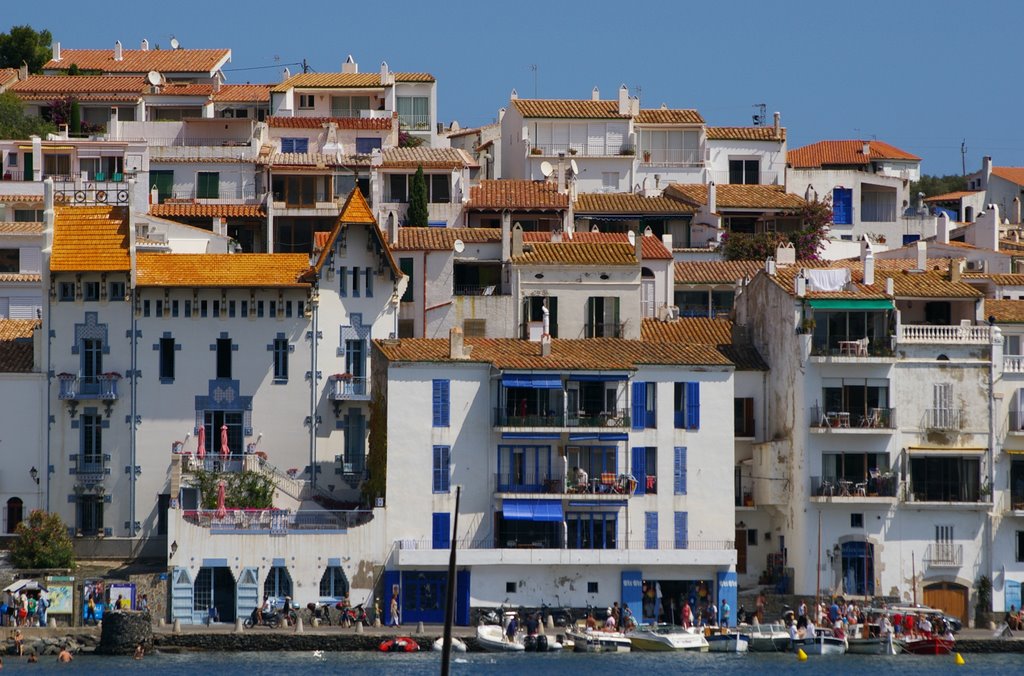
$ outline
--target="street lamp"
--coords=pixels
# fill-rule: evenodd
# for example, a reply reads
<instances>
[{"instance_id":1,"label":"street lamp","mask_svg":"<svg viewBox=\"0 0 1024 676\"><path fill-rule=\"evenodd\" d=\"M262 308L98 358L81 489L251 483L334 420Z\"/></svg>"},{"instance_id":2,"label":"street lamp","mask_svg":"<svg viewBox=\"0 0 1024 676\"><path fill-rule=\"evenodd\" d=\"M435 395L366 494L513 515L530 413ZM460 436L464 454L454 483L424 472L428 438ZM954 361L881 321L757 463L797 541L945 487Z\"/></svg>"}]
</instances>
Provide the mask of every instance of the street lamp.
<instances>
[{"instance_id":1,"label":"street lamp","mask_svg":"<svg viewBox=\"0 0 1024 676\"><path fill-rule=\"evenodd\" d=\"M30 476L37 486L40 484L39 473L34 465L29 472Z\"/></svg>"}]
</instances>

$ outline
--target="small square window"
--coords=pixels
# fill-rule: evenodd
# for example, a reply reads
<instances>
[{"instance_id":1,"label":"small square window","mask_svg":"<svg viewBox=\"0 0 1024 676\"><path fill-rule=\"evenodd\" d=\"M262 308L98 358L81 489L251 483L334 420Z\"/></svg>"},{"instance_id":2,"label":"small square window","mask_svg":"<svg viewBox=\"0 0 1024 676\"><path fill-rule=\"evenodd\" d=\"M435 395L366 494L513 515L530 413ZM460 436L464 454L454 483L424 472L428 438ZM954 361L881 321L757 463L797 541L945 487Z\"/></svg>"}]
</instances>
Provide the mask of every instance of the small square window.
<instances>
[{"instance_id":1,"label":"small square window","mask_svg":"<svg viewBox=\"0 0 1024 676\"><path fill-rule=\"evenodd\" d=\"M219 317L221 308L219 299L212 302L212 313L213 317Z\"/></svg>"},{"instance_id":2,"label":"small square window","mask_svg":"<svg viewBox=\"0 0 1024 676\"><path fill-rule=\"evenodd\" d=\"M517 583L513 581L509 582L506 582L506 593L510 594L517 592Z\"/></svg>"},{"instance_id":3,"label":"small square window","mask_svg":"<svg viewBox=\"0 0 1024 676\"><path fill-rule=\"evenodd\" d=\"M256 307L256 311L257 317L264 317L265 308L264 301L260 300L262 301L257 301Z\"/></svg>"},{"instance_id":4,"label":"small square window","mask_svg":"<svg viewBox=\"0 0 1024 676\"><path fill-rule=\"evenodd\" d=\"M155 316L162 318L164 309L164 304L162 300L155 300Z\"/></svg>"},{"instance_id":5,"label":"small square window","mask_svg":"<svg viewBox=\"0 0 1024 676\"><path fill-rule=\"evenodd\" d=\"M315 106L315 95L309 94L299 94L299 109L313 109Z\"/></svg>"},{"instance_id":6,"label":"small square window","mask_svg":"<svg viewBox=\"0 0 1024 676\"><path fill-rule=\"evenodd\" d=\"M232 318L236 316L236 301L232 300L228 302L228 316Z\"/></svg>"},{"instance_id":7,"label":"small square window","mask_svg":"<svg viewBox=\"0 0 1024 676\"><path fill-rule=\"evenodd\" d=\"M95 281L83 282L83 300L86 301L94 302L99 300L100 283Z\"/></svg>"},{"instance_id":8,"label":"small square window","mask_svg":"<svg viewBox=\"0 0 1024 676\"><path fill-rule=\"evenodd\" d=\"M599 583L595 581L587 581L587 594L594 594L599 593Z\"/></svg>"},{"instance_id":9,"label":"small square window","mask_svg":"<svg viewBox=\"0 0 1024 676\"><path fill-rule=\"evenodd\" d=\"M851 513L850 517L850 528L864 528L864 517L863 513Z\"/></svg>"},{"instance_id":10,"label":"small square window","mask_svg":"<svg viewBox=\"0 0 1024 676\"><path fill-rule=\"evenodd\" d=\"M758 542L758 531L755 529L747 529L747 542L748 546L757 546Z\"/></svg>"},{"instance_id":11,"label":"small square window","mask_svg":"<svg viewBox=\"0 0 1024 676\"><path fill-rule=\"evenodd\" d=\"M108 291L109 295L109 300L114 301L122 301L125 299L126 287L125 282L119 281L113 281L109 283Z\"/></svg>"},{"instance_id":12,"label":"small square window","mask_svg":"<svg viewBox=\"0 0 1024 676\"><path fill-rule=\"evenodd\" d=\"M75 284L72 282L61 282L58 289L59 293L59 301L64 302L70 302L75 300Z\"/></svg>"},{"instance_id":13,"label":"small square window","mask_svg":"<svg viewBox=\"0 0 1024 676\"><path fill-rule=\"evenodd\" d=\"M765 531L763 535L763 538L764 542L770 542L772 538L771 537L771 532L769 531Z\"/></svg>"},{"instance_id":14,"label":"small square window","mask_svg":"<svg viewBox=\"0 0 1024 676\"><path fill-rule=\"evenodd\" d=\"M248 316L248 301L242 300L240 303L240 316L244 318Z\"/></svg>"},{"instance_id":15,"label":"small square window","mask_svg":"<svg viewBox=\"0 0 1024 676\"><path fill-rule=\"evenodd\" d=\"M171 317L179 317L179 300L171 300Z\"/></svg>"}]
</instances>

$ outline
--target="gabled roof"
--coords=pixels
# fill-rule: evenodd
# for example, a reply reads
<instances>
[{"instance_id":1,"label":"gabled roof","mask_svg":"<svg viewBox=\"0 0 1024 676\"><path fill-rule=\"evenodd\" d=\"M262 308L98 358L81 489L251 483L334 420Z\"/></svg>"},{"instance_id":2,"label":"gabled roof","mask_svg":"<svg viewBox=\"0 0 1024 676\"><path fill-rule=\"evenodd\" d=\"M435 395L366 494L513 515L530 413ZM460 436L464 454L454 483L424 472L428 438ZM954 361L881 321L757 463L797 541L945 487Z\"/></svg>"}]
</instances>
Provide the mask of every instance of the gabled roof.
<instances>
[{"instance_id":1,"label":"gabled roof","mask_svg":"<svg viewBox=\"0 0 1024 676\"><path fill-rule=\"evenodd\" d=\"M398 242L393 246L394 250L413 251L452 251L456 239L460 240L467 244L490 243L501 242L501 228L452 228L430 227L401 227L398 231Z\"/></svg>"},{"instance_id":2,"label":"gabled roof","mask_svg":"<svg viewBox=\"0 0 1024 676\"><path fill-rule=\"evenodd\" d=\"M1024 167L994 167L992 169L992 174L1003 179L1018 185L1024 185Z\"/></svg>"},{"instance_id":3,"label":"gabled roof","mask_svg":"<svg viewBox=\"0 0 1024 676\"><path fill-rule=\"evenodd\" d=\"M715 127L707 126L706 131L707 140L767 141L786 141L786 128L780 128L777 134L774 126L728 127L730 126Z\"/></svg>"},{"instance_id":4,"label":"gabled roof","mask_svg":"<svg viewBox=\"0 0 1024 676\"><path fill-rule=\"evenodd\" d=\"M629 244L628 234L624 232L614 233L578 231L571 234L571 238L567 233L563 235L562 242L579 243L610 243ZM641 255L644 260L669 260L673 258L672 254L658 237L652 236L642 236L641 245ZM539 231L537 232L523 232L524 242L551 242L552 232Z\"/></svg>"},{"instance_id":5,"label":"gabled roof","mask_svg":"<svg viewBox=\"0 0 1024 676\"><path fill-rule=\"evenodd\" d=\"M50 269L55 272L62 271L84 272L89 271L126 271L130 269L128 232L129 226L127 210L122 207L86 207L56 206Z\"/></svg>"},{"instance_id":6,"label":"gabled roof","mask_svg":"<svg viewBox=\"0 0 1024 676\"><path fill-rule=\"evenodd\" d=\"M3 87L16 81L17 81L19 74L18 69L12 68L2 68L0 71L0 87Z\"/></svg>"},{"instance_id":7,"label":"gabled roof","mask_svg":"<svg viewBox=\"0 0 1024 676\"><path fill-rule=\"evenodd\" d=\"M921 158L882 141L848 140L838 140L834 141L822 141L788 151L787 164L794 168L816 168L826 166L866 165L871 161L888 160L921 161ZM869 154L865 155L862 148L866 142L869 147Z\"/></svg>"},{"instance_id":8,"label":"gabled roof","mask_svg":"<svg viewBox=\"0 0 1024 676\"><path fill-rule=\"evenodd\" d=\"M550 356L542 356L539 343L524 340L464 338L464 345L470 349L468 360L451 359L448 339L422 339L376 340L375 344L387 360L395 362L472 363L489 363L499 369L570 370L631 370L641 365L680 365L727 366L732 363L712 346L677 343L647 343L643 341L605 338L583 339L552 339Z\"/></svg>"},{"instance_id":9,"label":"gabled roof","mask_svg":"<svg viewBox=\"0 0 1024 676\"><path fill-rule=\"evenodd\" d=\"M1024 300L1004 300L986 299L984 302L984 316L989 317L994 317L997 324L1024 324Z\"/></svg>"},{"instance_id":10,"label":"gabled roof","mask_svg":"<svg viewBox=\"0 0 1024 676\"><path fill-rule=\"evenodd\" d=\"M261 152L257 158L257 164L268 165L275 167L289 167L322 168L348 165L350 157L340 154L312 152L302 153L289 153L271 152L265 154Z\"/></svg>"},{"instance_id":11,"label":"gabled roof","mask_svg":"<svg viewBox=\"0 0 1024 676\"><path fill-rule=\"evenodd\" d=\"M982 191L956 191L953 192L936 195L924 198L924 202L956 201L968 196L974 195L979 193Z\"/></svg>"},{"instance_id":12,"label":"gabled roof","mask_svg":"<svg viewBox=\"0 0 1024 676\"><path fill-rule=\"evenodd\" d=\"M274 85L266 84L221 84L219 91L212 93L212 100L215 102L234 102L245 103L252 102L259 103L264 102L269 104L270 98L270 88Z\"/></svg>"},{"instance_id":13,"label":"gabled roof","mask_svg":"<svg viewBox=\"0 0 1024 676\"><path fill-rule=\"evenodd\" d=\"M141 252L137 252L137 285L141 287L305 287L309 284L301 281L299 277L309 269L309 257L304 254L184 254Z\"/></svg>"},{"instance_id":14,"label":"gabled roof","mask_svg":"<svg viewBox=\"0 0 1024 676\"><path fill-rule=\"evenodd\" d=\"M567 265L571 266L590 265L634 266L638 264L633 247L627 243L609 242L584 242L565 241L558 243L534 243L525 245L523 254L512 257L512 263L519 265Z\"/></svg>"},{"instance_id":15,"label":"gabled roof","mask_svg":"<svg viewBox=\"0 0 1024 676\"><path fill-rule=\"evenodd\" d=\"M41 321L34 319L27 320L21 319L0 319L0 372L9 373L29 373L33 371L34 361L33 331L41 326Z\"/></svg>"},{"instance_id":16,"label":"gabled roof","mask_svg":"<svg viewBox=\"0 0 1024 676\"><path fill-rule=\"evenodd\" d=\"M141 96L146 88L146 80L142 77L118 76L60 76L32 75L26 79L12 84L7 90L18 94L21 99L45 94L53 97L72 94L127 94Z\"/></svg>"},{"instance_id":17,"label":"gabled roof","mask_svg":"<svg viewBox=\"0 0 1024 676\"><path fill-rule=\"evenodd\" d=\"M380 73L304 73L297 74L282 82L272 87L271 92L285 92L293 88L307 89L312 88L338 89L347 88L383 88ZM394 82L417 83L428 83L435 82L435 77L428 73L393 72Z\"/></svg>"},{"instance_id":18,"label":"gabled roof","mask_svg":"<svg viewBox=\"0 0 1024 676\"><path fill-rule=\"evenodd\" d=\"M541 209L565 210L569 204L568 194L559 193L556 185L552 182L523 179L500 180L486 179L470 189L470 199L466 206L469 209L514 209L518 210Z\"/></svg>"},{"instance_id":19,"label":"gabled roof","mask_svg":"<svg viewBox=\"0 0 1024 676\"><path fill-rule=\"evenodd\" d=\"M314 129L325 127L328 123L333 123L340 129L365 130L378 130L387 131L392 128L392 118L354 118L332 117L297 117L271 116L265 119L269 127L279 128Z\"/></svg>"},{"instance_id":20,"label":"gabled roof","mask_svg":"<svg viewBox=\"0 0 1024 676\"><path fill-rule=\"evenodd\" d=\"M122 60L114 60L114 50L110 49L62 49L60 61L50 60L43 66L43 70L64 70L74 64L83 70L98 70L108 73L147 73L151 71L175 73L194 73L211 74L231 59L231 49L160 49L140 50L122 49Z\"/></svg>"},{"instance_id":21,"label":"gabled roof","mask_svg":"<svg viewBox=\"0 0 1024 676\"><path fill-rule=\"evenodd\" d=\"M806 202L803 198L786 192L784 186L766 185L721 184L716 186L716 209L782 209L795 210L805 206ZM708 186L704 184L684 184L672 183L664 191L670 196L685 200L699 206L707 205L708 198Z\"/></svg>"},{"instance_id":22,"label":"gabled roof","mask_svg":"<svg viewBox=\"0 0 1024 676\"><path fill-rule=\"evenodd\" d=\"M692 204L666 196L646 197L640 193L584 193L578 194L574 205L574 213L579 216L590 214L619 214L626 215L667 214L686 215L695 213L696 209Z\"/></svg>"},{"instance_id":23,"label":"gabled roof","mask_svg":"<svg viewBox=\"0 0 1024 676\"><path fill-rule=\"evenodd\" d=\"M231 204L199 204L189 203L185 204L166 203L151 205L149 211L150 215L166 218L213 218L217 217L230 218L264 218L266 214L264 207L258 204L249 205Z\"/></svg>"},{"instance_id":24,"label":"gabled roof","mask_svg":"<svg viewBox=\"0 0 1024 676\"><path fill-rule=\"evenodd\" d=\"M746 260L739 260L735 261L698 261L676 262L675 268L674 282L684 284L735 284L737 280L750 276L751 277L764 267L764 263L760 261Z\"/></svg>"},{"instance_id":25,"label":"gabled roof","mask_svg":"<svg viewBox=\"0 0 1024 676\"><path fill-rule=\"evenodd\" d=\"M405 148L397 147L384 149L382 168L410 168L415 169L420 166L426 169L459 169L479 166L477 162L461 149L449 148L434 148L419 146L420 147Z\"/></svg>"},{"instance_id":26,"label":"gabled roof","mask_svg":"<svg viewBox=\"0 0 1024 676\"><path fill-rule=\"evenodd\" d=\"M996 286L1024 286L1024 274L1017 273L1015 274L983 274L977 275L969 274L965 274L964 277L975 278L979 278L991 280Z\"/></svg>"},{"instance_id":27,"label":"gabled roof","mask_svg":"<svg viewBox=\"0 0 1024 676\"><path fill-rule=\"evenodd\" d=\"M642 109L636 117L634 121L638 124L701 124L705 121L696 109L678 109L658 108L656 109Z\"/></svg>"},{"instance_id":28,"label":"gabled roof","mask_svg":"<svg viewBox=\"0 0 1024 676\"><path fill-rule=\"evenodd\" d=\"M379 252L387 261L395 279L399 279L404 275L393 255L387 240L378 226L368 203L362 193L357 187L350 192L329 235L325 240L321 240L322 247L315 263L305 274L304 278L308 279L315 275L319 275L325 263L333 253L334 245L342 229L347 228L351 225L367 225L371 240Z\"/></svg>"},{"instance_id":29,"label":"gabled roof","mask_svg":"<svg viewBox=\"0 0 1024 676\"><path fill-rule=\"evenodd\" d=\"M511 102L524 118L588 119L629 119L632 115L619 113L619 104L617 100L602 100L548 99L513 99Z\"/></svg>"}]
</instances>

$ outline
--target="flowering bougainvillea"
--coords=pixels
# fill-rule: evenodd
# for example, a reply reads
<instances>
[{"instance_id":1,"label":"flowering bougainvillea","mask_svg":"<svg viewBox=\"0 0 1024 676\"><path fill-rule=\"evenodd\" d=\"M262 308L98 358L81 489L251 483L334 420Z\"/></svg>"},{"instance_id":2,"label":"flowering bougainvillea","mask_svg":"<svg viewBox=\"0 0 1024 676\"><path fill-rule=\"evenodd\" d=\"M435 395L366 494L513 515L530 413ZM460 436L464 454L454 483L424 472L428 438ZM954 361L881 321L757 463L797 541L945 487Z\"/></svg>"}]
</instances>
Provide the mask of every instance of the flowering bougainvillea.
<instances>
[{"instance_id":1,"label":"flowering bougainvillea","mask_svg":"<svg viewBox=\"0 0 1024 676\"><path fill-rule=\"evenodd\" d=\"M803 227L790 233L764 232L755 234L737 233L727 233L723 235L720 250L727 260L764 260L770 256L774 256L778 246L790 242L793 246L798 260L817 260L822 249L832 220L832 211L830 199L811 201L795 213Z\"/></svg>"}]
</instances>

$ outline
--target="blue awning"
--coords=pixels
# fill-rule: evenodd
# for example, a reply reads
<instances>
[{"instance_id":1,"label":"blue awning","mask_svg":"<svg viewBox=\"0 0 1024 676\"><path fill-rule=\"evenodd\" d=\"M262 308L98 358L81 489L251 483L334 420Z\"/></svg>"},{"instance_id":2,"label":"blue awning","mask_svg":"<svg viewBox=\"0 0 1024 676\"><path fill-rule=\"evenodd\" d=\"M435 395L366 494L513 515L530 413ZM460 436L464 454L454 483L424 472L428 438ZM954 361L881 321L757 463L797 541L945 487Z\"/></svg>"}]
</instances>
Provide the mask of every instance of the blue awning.
<instances>
[{"instance_id":1,"label":"blue awning","mask_svg":"<svg viewBox=\"0 0 1024 676\"><path fill-rule=\"evenodd\" d=\"M625 381L629 379L629 375L625 373L569 373L568 380L580 382L610 382Z\"/></svg>"},{"instance_id":2,"label":"blue awning","mask_svg":"<svg viewBox=\"0 0 1024 676\"><path fill-rule=\"evenodd\" d=\"M561 434L557 432L502 432L502 439L515 440L519 439L548 440L558 440L561 438Z\"/></svg>"},{"instance_id":3,"label":"blue awning","mask_svg":"<svg viewBox=\"0 0 1024 676\"><path fill-rule=\"evenodd\" d=\"M598 440L599 436L597 433L570 433L568 438L570 442L583 441L593 441Z\"/></svg>"},{"instance_id":4,"label":"blue awning","mask_svg":"<svg viewBox=\"0 0 1024 676\"><path fill-rule=\"evenodd\" d=\"M560 522L564 520L561 501L553 500L505 499L502 506L503 518L507 520L523 520L539 522Z\"/></svg>"},{"instance_id":5,"label":"blue awning","mask_svg":"<svg viewBox=\"0 0 1024 676\"><path fill-rule=\"evenodd\" d=\"M627 506L627 501L570 501L569 506L572 507L623 507Z\"/></svg>"},{"instance_id":6,"label":"blue awning","mask_svg":"<svg viewBox=\"0 0 1024 676\"><path fill-rule=\"evenodd\" d=\"M556 374L529 374L531 373L519 374L514 373L510 374L503 374L502 379L502 385L506 387L517 387L539 389L562 389L562 382L560 376Z\"/></svg>"},{"instance_id":7,"label":"blue awning","mask_svg":"<svg viewBox=\"0 0 1024 676\"><path fill-rule=\"evenodd\" d=\"M624 432L617 432L613 433L569 433L569 441L628 441L628 434Z\"/></svg>"}]
</instances>

